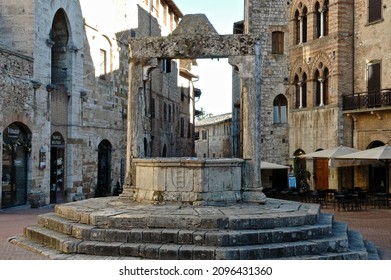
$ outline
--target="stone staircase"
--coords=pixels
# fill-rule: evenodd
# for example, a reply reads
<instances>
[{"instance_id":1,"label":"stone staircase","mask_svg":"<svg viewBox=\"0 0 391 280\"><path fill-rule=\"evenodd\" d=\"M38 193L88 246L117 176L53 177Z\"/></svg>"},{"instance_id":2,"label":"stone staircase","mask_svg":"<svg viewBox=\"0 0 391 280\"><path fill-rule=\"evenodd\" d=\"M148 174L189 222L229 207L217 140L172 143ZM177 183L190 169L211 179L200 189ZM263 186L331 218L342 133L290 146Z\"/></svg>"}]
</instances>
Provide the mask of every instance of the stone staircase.
<instances>
[{"instance_id":1,"label":"stone staircase","mask_svg":"<svg viewBox=\"0 0 391 280\"><path fill-rule=\"evenodd\" d=\"M56 206L54 213L50 213L39 216L38 223L25 228L23 237L15 238L13 242L22 243L28 247L40 248L54 258L117 258L176 260L214 260L287 259L333 259L346 260L379 259L376 249L371 242L364 241L360 233L349 230L347 224L335 221L333 215L321 213L319 205L270 200L268 206L240 205L228 207L210 207L135 205L131 207L105 207L103 211L98 208L84 207L80 202Z\"/></svg>"}]
</instances>

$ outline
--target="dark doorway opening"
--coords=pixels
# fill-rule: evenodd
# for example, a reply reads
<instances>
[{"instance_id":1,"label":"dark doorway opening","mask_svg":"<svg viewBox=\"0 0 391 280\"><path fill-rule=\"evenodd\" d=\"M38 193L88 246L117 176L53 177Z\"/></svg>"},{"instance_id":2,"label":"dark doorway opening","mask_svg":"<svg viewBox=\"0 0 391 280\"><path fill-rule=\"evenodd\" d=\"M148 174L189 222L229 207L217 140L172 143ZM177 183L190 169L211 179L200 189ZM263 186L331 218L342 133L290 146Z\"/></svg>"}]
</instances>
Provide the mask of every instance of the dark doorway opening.
<instances>
[{"instance_id":1,"label":"dark doorway opening","mask_svg":"<svg viewBox=\"0 0 391 280\"><path fill-rule=\"evenodd\" d=\"M96 192L96 196L98 197L110 195L112 191L111 190L111 157L112 147L111 143L107 140L103 140L98 147L98 179Z\"/></svg>"},{"instance_id":2,"label":"dark doorway opening","mask_svg":"<svg viewBox=\"0 0 391 280\"><path fill-rule=\"evenodd\" d=\"M63 136L58 132L54 132L51 137L51 147L50 160L51 166L50 175L51 173L50 180L50 203L64 203L66 200L66 194L64 186L65 186L64 182L65 178L64 173L65 175L65 166L64 164L65 160L64 155L65 157L65 144Z\"/></svg>"},{"instance_id":3,"label":"dark doorway opening","mask_svg":"<svg viewBox=\"0 0 391 280\"><path fill-rule=\"evenodd\" d=\"M27 200L27 187L28 157L31 147L31 135L27 128L22 123L13 123L3 131L3 145L2 168L2 196L1 207L3 208L17 206L26 204Z\"/></svg>"}]
</instances>

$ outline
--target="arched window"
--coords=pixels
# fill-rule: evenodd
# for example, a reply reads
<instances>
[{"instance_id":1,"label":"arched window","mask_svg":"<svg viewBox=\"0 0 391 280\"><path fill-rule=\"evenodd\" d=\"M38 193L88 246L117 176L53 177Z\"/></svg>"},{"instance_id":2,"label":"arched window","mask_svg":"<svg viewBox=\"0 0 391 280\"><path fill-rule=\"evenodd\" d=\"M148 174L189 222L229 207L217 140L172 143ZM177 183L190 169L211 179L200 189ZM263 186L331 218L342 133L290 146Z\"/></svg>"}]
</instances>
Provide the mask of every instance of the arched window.
<instances>
[{"instance_id":1,"label":"arched window","mask_svg":"<svg viewBox=\"0 0 391 280\"><path fill-rule=\"evenodd\" d=\"M287 123L287 100L284 95L280 94L274 99L273 104L273 123L278 124L282 124Z\"/></svg>"},{"instance_id":2,"label":"arched window","mask_svg":"<svg viewBox=\"0 0 391 280\"><path fill-rule=\"evenodd\" d=\"M301 78L301 80L297 74L294 79L294 84L295 108L302 108L307 107L307 77L306 73L303 73Z\"/></svg>"},{"instance_id":3,"label":"arched window","mask_svg":"<svg viewBox=\"0 0 391 280\"><path fill-rule=\"evenodd\" d=\"M69 34L66 13L61 9L56 12L53 21L51 31L51 38L53 45L51 51L51 82L54 84L64 84L67 79L67 73L69 66L69 62L68 60L69 56L69 52L67 51L69 38Z\"/></svg>"},{"instance_id":4,"label":"arched window","mask_svg":"<svg viewBox=\"0 0 391 280\"><path fill-rule=\"evenodd\" d=\"M308 12L306 7L304 7L301 22L302 20L302 29L301 27L302 38L301 42L303 43L307 42L307 18Z\"/></svg>"},{"instance_id":5,"label":"arched window","mask_svg":"<svg viewBox=\"0 0 391 280\"><path fill-rule=\"evenodd\" d=\"M301 31L300 14L298 10L295 13L295 21L294 19L295 27L295 45L300 44L301 40L300 41L301 35Z\"/></svg>"},{"instance_id":6,"label":"arched window","mask_svg":"<svg viewBox=\"0 0 391 280\"><path fill-rule=\"evenodd\" d=\"M329 11L329 5L328 0L326 0L323 5L323 6L318 2L317 1L315 5L316 23L316 38L320 38L328 35Z\"/></svg>"},{"instance_id":7,"label":"arched window","mask_svg":"<svg viewBox=\"0 0 391 280\"><path fill-rule=\"evenodd\" d=\"M329 72L328 68L325 68L323 72L323 99L324 105L328 105L329 103Z\"/></svg>"},{"instance_id":8,"label":"arched window","mask_svg":"<svg viewBox=\"0 0 391 280\"><path fill-rule=\"evenodd\" d=\"M315 6L316 24L316 38L320 38L322 35L322 30L321 26L322 22L322 13L321 9L320 4L319 2L316 2Z\"/></svg>"},{"instance_id":9,"label":"arched window","mask_svg":"<svg viewBox=\"0 0 391 280\"><path fill-rule=\"evenodd\" d=\"M298 75L295 75L294 82L294 93L295 101L294 99L295 103L293 104L295 104L295 108L299 108L300 106L300 88L299 79Z\"/></svg>"},{"instance_id":10,"label":"arched window","mask_svg":"<svg viewBox=\"0 0 391 280\"><path fill-rule=\"evenodd\" d=\"M102 36L100 44L100 59L99 64L99 77L102 79L106 79L108 74L112 71L112 63L111 65L112 59L111 60L112 54L112 46L110 41L106 36Z\"/></svg>"},{"instance_id":11,"label":"arched window","mask_svg":"<svg viewBox=\"0 0 391 280\"><path fill-rule=\"evenodd\" d=\"M307 76L305 72L303 75L303 77L301 83L301 94L302 102L301 107L305 108L306 106L307 108Z\"/></svg>"},{"instance_id":12,"label":"arched window","mask_svg":"<svg viewBox=\"0 0 391 280\"><path fill-rule=\"evenodd\" d=\"M322 77L318 69L315 73L315 86L316 84L315 91L315 106L323 106L328 104L328 100L329 92L328 87L329 89L329 72L327 67L323 71L323 75Z\"/></svg>"},{"instance_id":13,"label":"arched window","mask_svg":"<svg viewBox=\"0 0 391 280\"><path fill-rule=\"evenodd\" d=\"M325 0L324 5L324 21L323 19L324 25L324 36L327 36L329 32L329 1L327 0Z\"/></svg>"}]
</instances>

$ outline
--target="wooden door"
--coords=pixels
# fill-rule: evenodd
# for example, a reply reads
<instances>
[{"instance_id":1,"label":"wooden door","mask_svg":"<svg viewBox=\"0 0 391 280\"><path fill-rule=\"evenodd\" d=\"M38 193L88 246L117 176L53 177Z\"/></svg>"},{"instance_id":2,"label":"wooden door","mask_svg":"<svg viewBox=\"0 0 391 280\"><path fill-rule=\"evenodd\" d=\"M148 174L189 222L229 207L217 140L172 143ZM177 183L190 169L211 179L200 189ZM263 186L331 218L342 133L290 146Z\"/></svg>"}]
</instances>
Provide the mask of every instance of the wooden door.
<instances>
[{"instance_id":1,"label":"wooden door","mask_svg":"<svg viewBox=\"0 0 391 280\"><path fill-rule=\"evenodd\" d=\"M315 164L315 185L316 189L320 190L324 190L329 188L328 183L328 159L316 159Z\"/></svg>"}]
</instances>

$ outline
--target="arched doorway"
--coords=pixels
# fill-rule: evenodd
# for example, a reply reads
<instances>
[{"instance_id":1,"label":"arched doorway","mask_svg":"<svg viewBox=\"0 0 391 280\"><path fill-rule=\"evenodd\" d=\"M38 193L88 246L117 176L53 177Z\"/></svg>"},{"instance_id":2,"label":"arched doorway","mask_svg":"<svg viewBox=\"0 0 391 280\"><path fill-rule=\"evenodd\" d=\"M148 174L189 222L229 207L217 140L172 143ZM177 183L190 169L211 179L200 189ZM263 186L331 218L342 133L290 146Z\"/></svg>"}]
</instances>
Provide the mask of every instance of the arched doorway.
<instances>
[{"instance_id":1,"label":"arched doorway","mask_svg":"<svg viewBox=\"0 0 391 280\"><path fill-rule=\"evenodd\" d=\"M50 172L51 176L50 181L50 203L61 203L65 202L66 192L65 194L64 183L65 176L64 178L65 171L64 166L65 157L64 159L65 151L65 142L63 136L58 132L54 132L51 137L51 149L50 158L51 168Z\"/></svg>"},{"instance_id":2,"label":"arched doorway","mask_svg":"<svg viewBox=\"0 0 391 280\"><path fill-rule=\"evenodd\" d=\"M2 190L1 207L3 208L27 204L27 187L28 159L31 148L31 134L27 127L21 123L15 122L8 126L3 132L3 145L2 168Z\"/></svg>"},{"instance_id":3,"label":"arched doorway","mask_svg":"<svg viewBox=\"0 0 391 280\"><path fill-rule=\"evenodd\" d=\"M98 169L97 180L98 178L96 193L97 197L110 195L111 191L111 159L112 145L108 140L104 140L99 143L98 149Z\"/></svg>"}]
</instances>

